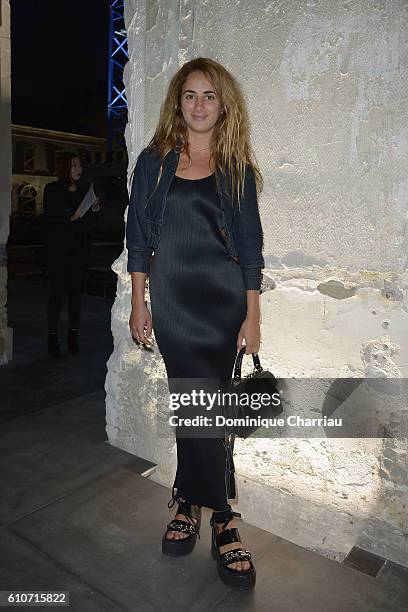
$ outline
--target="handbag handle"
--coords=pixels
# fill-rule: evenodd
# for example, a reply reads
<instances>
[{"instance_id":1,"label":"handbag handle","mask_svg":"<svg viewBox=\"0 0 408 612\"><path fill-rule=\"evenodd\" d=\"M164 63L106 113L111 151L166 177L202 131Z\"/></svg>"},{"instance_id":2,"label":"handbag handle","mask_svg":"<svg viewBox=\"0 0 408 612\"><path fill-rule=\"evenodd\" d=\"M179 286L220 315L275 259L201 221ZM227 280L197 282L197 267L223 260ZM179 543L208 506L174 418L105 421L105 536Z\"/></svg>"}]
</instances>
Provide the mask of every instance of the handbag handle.
<instances>
[{"instance_id":1,"label":"handbag handle","mask_svg":"<svg viewBox=\"0 0 408 612\"><path fill-rule=\"evenodd\" d=\"M241 381L241 370L243 357L246 350L246 346L242 346L236 357L233 378L234 381ZM252 356L255 370L263 371L260 361L258 353L252 353Z\"/></svg>"}]
</instances>

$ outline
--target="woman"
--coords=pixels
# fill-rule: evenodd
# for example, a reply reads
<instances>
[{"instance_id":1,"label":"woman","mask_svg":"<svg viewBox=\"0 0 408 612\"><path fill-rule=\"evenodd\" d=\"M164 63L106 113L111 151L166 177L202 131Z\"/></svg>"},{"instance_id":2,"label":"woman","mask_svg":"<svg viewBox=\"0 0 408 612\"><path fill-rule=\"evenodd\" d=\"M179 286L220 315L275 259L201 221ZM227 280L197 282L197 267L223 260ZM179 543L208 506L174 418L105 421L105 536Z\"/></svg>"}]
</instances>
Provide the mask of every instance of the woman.
<instances>
[{"instance_id":1,"label":"woman","mask_svg":"<svg viewBox=\"0 0 408 612\"><path fill-rule=\"evenodd\" d=\"M218 381L222 390L230 379L237 351L245 342L246 354L258 352L260 345L260 304L263 235L257 200L257 188L262 189L262 178L253 159L249 139L249 122L242 92L234 77L220 64L208 58L196 58L183 66L172 78L154 137L138 157L132 186L127 223L128 270L132 277L132 307L129 324L133 338L146 345L150 342L153 325L158 346L165 363L170 389L172 380L206 378ZM212 549L220 577L227 585L244 589L255 585L255 571L249 551L244 551L228 498L235 497L231 452L225 438L177 438L177 469L170 506L178 501L177 513L163 537L162 552L175 555L189 553L194 547L201 523L201 506L211 507ZM148 275L152 315L144 302L145 282Z\"/></svg>"},{"instance_id":2,"label":"woman","mask_svg":"<svg viewBox=\"0 0 408 612\"><path fill-rule=\"evenodd\" d=\"M91 211L97 212L100 208L98 197L90 210L80 217L79 206L87 191L80 183L83 168L79 157L76 153L62 152L58 155L57 172L58 180L47 184L44 189L43 206L45 225L45 249L50 285L47 316L48 324L48 352L55 357L60 357L58 337L58 324L65 295L68 295L68 313L69 317L68 346L71 353L78 353L77 338L80 320L82 279L86 270L90 246L90 233Z\"/></svg>"}]
</instances>

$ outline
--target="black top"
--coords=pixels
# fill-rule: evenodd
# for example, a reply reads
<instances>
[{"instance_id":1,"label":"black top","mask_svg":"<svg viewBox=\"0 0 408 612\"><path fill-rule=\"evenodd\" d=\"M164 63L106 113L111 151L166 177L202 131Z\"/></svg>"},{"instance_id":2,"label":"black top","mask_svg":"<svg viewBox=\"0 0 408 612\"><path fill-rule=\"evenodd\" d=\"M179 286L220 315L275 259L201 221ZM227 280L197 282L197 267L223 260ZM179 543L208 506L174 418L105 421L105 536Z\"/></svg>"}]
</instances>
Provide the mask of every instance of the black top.
<instances>
[{"instance_id":1,"label":"black top","mask_svg":"<svg viewBox=\"0 0 408 612\"><path fill-rule=\"evenodd\" d=\"M56 244L61 241L65 246L66 242L79 244L86 247L90 240L90 236L92 215L91 209L81 218L71 222L70 218L80 204L88 189L79 185L76 191L71 191L59 180L47 184L44 189L43 204L45 227L45 240L49 243Z\"/></svg>"}]
</instances>

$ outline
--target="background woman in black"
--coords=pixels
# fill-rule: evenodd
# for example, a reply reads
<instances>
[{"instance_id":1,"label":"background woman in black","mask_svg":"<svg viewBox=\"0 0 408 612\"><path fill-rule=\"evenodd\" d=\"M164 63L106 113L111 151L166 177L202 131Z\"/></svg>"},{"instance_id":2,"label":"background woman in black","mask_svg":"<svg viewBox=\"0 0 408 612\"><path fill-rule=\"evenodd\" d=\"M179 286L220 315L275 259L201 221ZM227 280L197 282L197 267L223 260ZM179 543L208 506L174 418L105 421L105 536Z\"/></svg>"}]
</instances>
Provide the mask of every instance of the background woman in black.
<instances>
[{"instance_id":1,"label":"background woman in black","mask_svg":"<svg viewBox=\"0 0 408 612\"><path fill-rule=\"evenodd\" d=\"M50 286L47 315L48 325L48 352L57 357L60 353L58 338L58 324L65 296L68 298L68 313L69 317L68 344L70 351L74 353L78 352L77 338L80 320L82 280L87 267L90 245L90 228L92 212L99 210L98 199L82 218L79 217L79 206L89 187L81 184L82 168L80 158L76 153L62 152L58 159L57 172L58 180L45 185L43 204L45 227L45 250Z\"/></svg>"}]
</instances>

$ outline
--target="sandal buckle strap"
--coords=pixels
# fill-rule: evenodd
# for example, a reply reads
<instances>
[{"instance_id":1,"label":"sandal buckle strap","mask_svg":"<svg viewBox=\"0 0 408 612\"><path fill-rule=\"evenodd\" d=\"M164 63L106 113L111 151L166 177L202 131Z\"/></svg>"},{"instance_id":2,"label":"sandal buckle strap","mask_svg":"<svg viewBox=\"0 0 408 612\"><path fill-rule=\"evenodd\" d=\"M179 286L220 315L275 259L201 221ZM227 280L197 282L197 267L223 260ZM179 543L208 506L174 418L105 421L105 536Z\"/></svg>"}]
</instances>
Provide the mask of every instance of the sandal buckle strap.
<instances>
[{"instance_id":1,"label":"sandal buckle strap","mask_svg":"<svg viewBox=\"0 0 408 612\"><path fill-rule=\"evenodd\" d=\"M167 525L167 529L173 531L178 531L187 533L196 534L197 532L196 526L194 526L183 521L179 519L174 519Z\"/></svg>"},{"instance_id":2,"label":"sandal buckle strap","mask_svg":"<svg viewBox=\"0 0 408 612\"><path fill-rule=\"evenodd\" d=\"M240 534L239 533L238 528L229 528L219 532L216 536L216 542L218 547L228 544L236 542L241 542Z\"/></svg>"},{"instance_id":3,"label":"sandal buckle strap","mask_svg":"<svg viewBox=\"0 0 408 612\"><path fill-rule=\"evenodd\" d=\"M224 565L229 564L233 562L246 561L251 561L251 555L250 551L241 549L235 549L237 550L228 551L219 556L221 561Z\"/></svg>"},{"instance_id":4,"label":"sandal buckle strap","mask_svg":"<svg viewBox=\"0 0 408 612\"><path fill-rule=\"evenodd\" d=\"M223 529L227 528L228 523L233 520L235 516L238 516L238 513L234 512L229 504L228 505L227 509L223 511L214 511L211 518L210 523L223 524Z\"/></svg>"}]
</instances>

